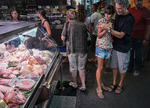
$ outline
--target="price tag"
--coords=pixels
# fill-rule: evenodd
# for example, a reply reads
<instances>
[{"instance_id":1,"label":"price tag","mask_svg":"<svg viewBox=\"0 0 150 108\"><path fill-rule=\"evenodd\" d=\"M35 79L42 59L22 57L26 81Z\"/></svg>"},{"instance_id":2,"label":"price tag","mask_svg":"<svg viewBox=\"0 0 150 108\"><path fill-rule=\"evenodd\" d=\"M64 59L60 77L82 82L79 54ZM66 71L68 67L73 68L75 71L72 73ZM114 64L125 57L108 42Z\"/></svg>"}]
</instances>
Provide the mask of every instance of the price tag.
<instances>
[{"instance_id":1,"label":"price tag","mask_svg":"<svg viewBox=\"0 0 150 108\"><path fill-rule=\"evenodd\" d=\"M17 84L18 86L19 80L19 79L15 77L13 77L9 83L8 85L11 87L13 87L14 88Z\"/></svg>"}]
</instances>

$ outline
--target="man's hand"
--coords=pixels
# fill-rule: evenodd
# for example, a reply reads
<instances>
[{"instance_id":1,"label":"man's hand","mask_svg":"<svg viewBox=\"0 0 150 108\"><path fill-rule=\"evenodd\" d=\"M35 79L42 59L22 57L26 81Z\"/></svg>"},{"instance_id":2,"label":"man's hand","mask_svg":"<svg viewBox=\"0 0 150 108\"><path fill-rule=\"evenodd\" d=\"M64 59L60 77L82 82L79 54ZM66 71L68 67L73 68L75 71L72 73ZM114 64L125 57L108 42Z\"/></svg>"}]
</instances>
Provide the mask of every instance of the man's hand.
<instances>
[{"instance_id":1,"label":"man's hand","mask_svg":"<svg viewBox=\"0 0 150 108\"><path fill-rule=\"evenodd\" d=\"M110 29L110 25L108 24L101 24L100 26L105 30L109 30Z\"/></svg>"},{"instance_id":2,"label":"man's hand","mask_svg":"<svg viewBox=\"0 0 150 108\"><path fill-rule=\"evenodd\" d=\"M148 41L147 40L143 40L143 46L147 46L148 45Z\"/></svg>"},{"instance_id":3,"label":"man's hand","mask_svg":"<svg viewBox=\"0 0 150 108\"><path fill-rule=\"evenodd\" d=\"M61 40L64 41L65 41L66 37L65 36L61 36Z\"/></svg>"}]
</instances>

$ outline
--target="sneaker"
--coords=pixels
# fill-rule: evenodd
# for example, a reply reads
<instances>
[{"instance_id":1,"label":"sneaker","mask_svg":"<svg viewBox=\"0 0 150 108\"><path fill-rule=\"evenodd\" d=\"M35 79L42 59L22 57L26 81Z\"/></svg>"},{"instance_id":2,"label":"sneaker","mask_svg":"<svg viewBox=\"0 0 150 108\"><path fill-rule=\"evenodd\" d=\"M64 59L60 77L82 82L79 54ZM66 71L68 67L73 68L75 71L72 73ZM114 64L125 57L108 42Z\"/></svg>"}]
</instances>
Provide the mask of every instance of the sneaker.
<instances>
[{"instance_id":1,"label":"sneaker","mask_svg":"<svg viewBox=\"0 0 150 108\"><path fill-rule=\"evenodd\" d=\"M139 71L135 71L133 74L135 76L137 76L141 73Z\"/></svg>"}]
</instances>

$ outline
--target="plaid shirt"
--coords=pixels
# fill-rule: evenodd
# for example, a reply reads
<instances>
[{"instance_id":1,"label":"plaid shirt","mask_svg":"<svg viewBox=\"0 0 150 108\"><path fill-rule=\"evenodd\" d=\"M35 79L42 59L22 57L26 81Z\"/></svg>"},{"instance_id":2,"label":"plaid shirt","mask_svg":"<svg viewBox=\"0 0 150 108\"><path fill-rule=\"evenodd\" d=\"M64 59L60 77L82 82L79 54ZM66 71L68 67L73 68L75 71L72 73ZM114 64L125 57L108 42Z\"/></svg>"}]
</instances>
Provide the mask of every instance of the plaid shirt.
<instances>
[{"instance_id":1,"label":"plaid shirt","mask_svg":"<svg viewBox=\"0 0 150 108\"><path fill-rule=\"evenodd\" d=\"M68 54L73 53L87 53L87 38L88 36L86 26L85 24L76 20L72 20L69 22L68 29L68 33L67 31L68 35L68 40L66 46L67 48L67 52ZM66 36L66 28L64 27L62 34L64 36Z\"/></svg>"}]
</instances>

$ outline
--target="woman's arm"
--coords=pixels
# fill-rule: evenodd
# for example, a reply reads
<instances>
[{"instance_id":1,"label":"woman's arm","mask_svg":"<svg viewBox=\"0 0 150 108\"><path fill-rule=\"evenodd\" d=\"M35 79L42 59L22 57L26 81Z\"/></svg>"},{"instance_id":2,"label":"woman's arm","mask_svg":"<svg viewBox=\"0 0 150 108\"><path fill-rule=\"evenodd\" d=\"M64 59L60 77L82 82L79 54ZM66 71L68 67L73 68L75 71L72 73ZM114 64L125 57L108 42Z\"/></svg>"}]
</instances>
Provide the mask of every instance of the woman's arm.
<instances>
[{"instance_id":1,"label":"woman's arm","mask_svg":"<svg viewBox=\"0 0 150 108\"><path fill-rule=\"evenodd\" d=\"M98 25L97 37L100 38L102 38L107 31L108 30L104 30L100 25L100 22Z\"/></svg>"},{"instance_id":2,"label":"woman's arm","mask_svg":"<svg viewBox=\"0 0 150 108\"><path fill-rule=\"evenodd\" d=\"M49 23L46 21L44 24L44 25L49 36L51 36L51 31Z\"/></svg>"},{"instance_id":3,"label":"woman's arm","mask_svg":"<svg viewBox=\"0 0 150 108\"><path fill-rule=\"evenodd\" d=\"M119 32L115 30L111 29L111 31L110 31L112 35L116 37L121 39L122 38L126 35L125 34L124 32ZM100 26L104 28L102 29L109 30L110 30L110 26L105 24L104 24Z\"/></svg>"}]
</instances>

